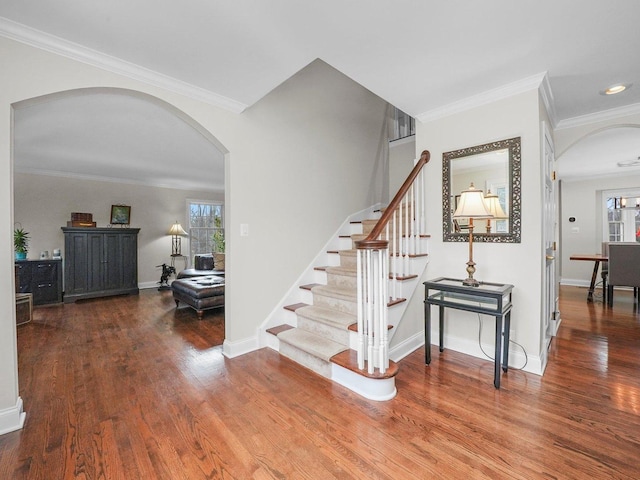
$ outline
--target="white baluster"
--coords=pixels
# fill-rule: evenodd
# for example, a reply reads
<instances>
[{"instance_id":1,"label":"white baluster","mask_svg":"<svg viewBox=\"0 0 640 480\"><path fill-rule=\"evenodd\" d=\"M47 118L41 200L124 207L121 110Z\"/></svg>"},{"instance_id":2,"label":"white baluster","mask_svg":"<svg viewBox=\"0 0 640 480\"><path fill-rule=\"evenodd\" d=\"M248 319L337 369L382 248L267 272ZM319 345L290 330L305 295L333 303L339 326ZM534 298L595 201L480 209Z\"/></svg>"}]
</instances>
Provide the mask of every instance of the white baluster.
<instances>
[{"instance_id":1,"label":"white baluster","mask_svg":"<svg viewBox=\"0 0 640 480\"><path fill-rule=\"evenodd\" d=\"M356 277L357 281L357 352L358 369L364 369L365 354L364 325L364 317L363 315L365 298L363 288L363 278L365 274L362 259L364 252L363 250L357 250L356 254L357 268L357 273Z\"/></svg>"},{"instance_id":2,"label":"white baluster","mask_svg":"<svg viewBox=\"0 0 640 480\"><path fill-rule=\"evenodd\" d=\"M373 289L373 284L376 280L372 268L371 250L367 249L366 252L367 275L366 280L366 321L367 329L366 333L367 339L367 354L368 370L370 374L373 373L373 360L374 358L373 353L374 341L373 334L374 330L373 319L374 316L372 299Z\"/></svg>"}]
</instances>

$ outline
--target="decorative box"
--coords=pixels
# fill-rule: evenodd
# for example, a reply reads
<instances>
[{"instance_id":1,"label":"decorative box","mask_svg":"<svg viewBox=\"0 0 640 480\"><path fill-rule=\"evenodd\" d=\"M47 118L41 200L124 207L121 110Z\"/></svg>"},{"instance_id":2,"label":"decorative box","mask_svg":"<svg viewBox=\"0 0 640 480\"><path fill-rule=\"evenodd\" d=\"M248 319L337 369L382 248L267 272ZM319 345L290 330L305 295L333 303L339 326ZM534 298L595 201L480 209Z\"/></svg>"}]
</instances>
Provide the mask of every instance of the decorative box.
<instances>
[{"instance_id":1,"label":"decorative box","mask_svg":"<svg viewBox=\"0 0 640 480\"><path fill-rule=\"evenodd\" d=\"M92 222L92 213L82 213L74 212L72 213L71 214L71 221L88 222Z\"/></svg>"}]
</instances>

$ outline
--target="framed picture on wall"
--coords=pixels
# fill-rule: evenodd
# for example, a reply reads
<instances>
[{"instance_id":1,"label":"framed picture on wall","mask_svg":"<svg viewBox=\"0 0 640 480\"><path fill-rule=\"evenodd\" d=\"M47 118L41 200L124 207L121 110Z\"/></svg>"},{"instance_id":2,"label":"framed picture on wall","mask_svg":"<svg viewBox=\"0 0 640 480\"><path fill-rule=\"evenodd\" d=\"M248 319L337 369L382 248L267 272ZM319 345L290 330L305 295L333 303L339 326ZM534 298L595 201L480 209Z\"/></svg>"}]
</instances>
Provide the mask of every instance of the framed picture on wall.
<instances>
[{"instance_id":1,"label":"framed picture on wall","mask_svg":"<svg viewBox=\"0 0 640 480\"><path fill-rule=\"evenodd\" d=\"M125 225L130 224L131 207L123 205L111 205L111 217L110 224L120 224Z\"/></svg>"}]
</instances>

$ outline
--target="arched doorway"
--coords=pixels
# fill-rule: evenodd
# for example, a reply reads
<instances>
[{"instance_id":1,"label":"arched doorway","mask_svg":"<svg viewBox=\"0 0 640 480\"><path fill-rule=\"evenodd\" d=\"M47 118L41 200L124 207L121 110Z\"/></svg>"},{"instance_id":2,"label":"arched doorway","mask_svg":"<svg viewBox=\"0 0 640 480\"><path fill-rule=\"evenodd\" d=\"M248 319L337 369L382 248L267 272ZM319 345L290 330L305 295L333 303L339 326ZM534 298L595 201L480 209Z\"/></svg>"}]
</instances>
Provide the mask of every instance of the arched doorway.
<instances>
[{"instance_id":1,"label":"arched doorway","mask_svg":"<svg viewBox=\"0 0 640 480\"><path fill-rule=\"evenodd\" d=\"M27 201L14 203L14 217L32 232L32 252L51 251L62 243L60 227L65 225L71 212L80 211L94 212L94 219L103 226L108 223L108 210L112 204L137 202L132 209L132 226L141 227L138 266L140 288L155 288L160 272L157 265L169 260L171 250L167 229L176 219L186 216L185 197L225 201L224 165L229 153L213 135L186 113L161 99L138 91L118 88L86 88L60 92L13 103L13 135L14 192ZM32 188L24 186L24 179L37 179Z\"/></svg>"}]
</instances>

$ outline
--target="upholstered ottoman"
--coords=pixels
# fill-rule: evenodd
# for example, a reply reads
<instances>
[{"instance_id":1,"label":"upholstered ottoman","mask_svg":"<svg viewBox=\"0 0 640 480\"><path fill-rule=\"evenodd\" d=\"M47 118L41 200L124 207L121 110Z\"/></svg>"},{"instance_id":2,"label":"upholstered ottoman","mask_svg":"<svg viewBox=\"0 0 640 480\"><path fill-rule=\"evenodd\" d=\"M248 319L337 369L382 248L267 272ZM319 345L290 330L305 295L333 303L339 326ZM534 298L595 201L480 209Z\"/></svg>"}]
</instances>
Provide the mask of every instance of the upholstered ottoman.
<instances>
[{"instance_id":1,"label":"upholstered ottoman","mask_svg":"<svg viewBox=\"0 0 640 480\"><path fill-rule=\"evenodd\" d=\"M176 309L179 305L180 300L196 310L198 319L202 320L204 310L224 306L224 278L210 275L197 277L179 279L175 280L171 283L171 287L176 305Z\"/></svg>"}]
</instances>

